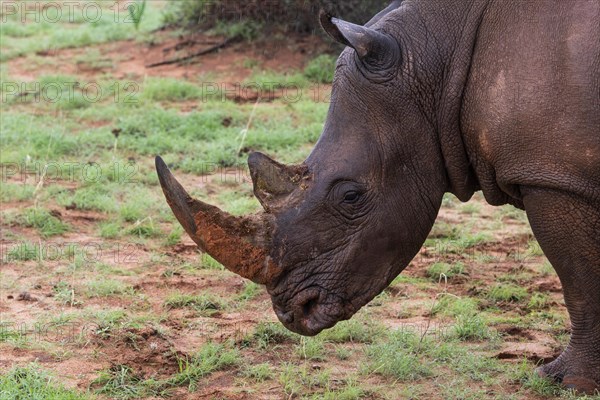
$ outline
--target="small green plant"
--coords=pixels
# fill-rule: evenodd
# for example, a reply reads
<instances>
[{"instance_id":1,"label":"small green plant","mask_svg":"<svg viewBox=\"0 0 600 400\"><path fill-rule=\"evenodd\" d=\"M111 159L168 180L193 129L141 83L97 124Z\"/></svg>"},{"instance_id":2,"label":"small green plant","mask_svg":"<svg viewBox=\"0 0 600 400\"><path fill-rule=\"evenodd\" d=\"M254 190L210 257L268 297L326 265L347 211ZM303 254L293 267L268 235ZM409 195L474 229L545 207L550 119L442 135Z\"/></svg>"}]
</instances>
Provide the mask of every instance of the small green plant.
<instances>
[{"instance_id":1,"label":"small green plant","mask_svg":"<svg viewBox=\"0 0 600 400\"><path fill-rule=\"evenodd\" d=\"M480 316L476 315L469 316L459 315L453 328L454 336L460 340L466 341L471 340L484 340L490 336L489 330L484 320Z\"/></svg>"},{"instance_id":2,"label":"small green plant","mask_svg":"<svg viewBox=\"0 0 600 400\"><path fill-rule=\"evenodd\" d=\"M72 306L77 306L83 303L76 298L75 294L75 290L69 283L62 281L58 281L53 287L53 291L55 300L60 303Z\"/></svg>"},{"instance_id":3,"label":"small green plant","mask_svg":"<svg viewBox=\"0 0 600 400\"><path fill-rule=\"evenodd\" d=\"M6 260L3 259L2 262L27 261L35 260L42 261L44 257L44 255L40 245L35 243L27 242L23 242L11 247L8 251L6 255Z\"/></svg>"},{"instance_id":4,"label":"small green plant","mask_svg":"<svg viewBox=\"0 0 600 400\"><path fill-rule=\"evenodd\" d=\"M0 191L0 201L4 202L13 201L22 201L31 199L33 196L35 187L30 185L20 184L15 184L7 182L3 182L3 187Z\"/></svg>"},{"instance_id":5,"label":"small green plant","mask_svg":"<svg viewBox=\"0 0 600 400\"><path fill-rule=\"evenodd\" d=\"M527 290L523 287L512 284L506 283L507 284L502 283L492 286L487 292L487 298L495 302L519 302L527 296Z\"/></svg>"},{"instance_id":6,"label":"small green plant","mask_svg":"<svg viewBox=\"0 0 600 400\"><path fill-rule=\"evenodd\" d=\"M311 360L316 361L321 361L325 359L325 354L324 356L325 348L322 339L310 337L311 338L301 337L300 342L296 347L296 352L299 357L303 359Z\"/></svg>"},{"instance_id":7,"label":"small green plant","mask_svg":"<svg viewBox=\"0 0 600 400\"><path fill-rule=\"evenodd\" d=\"M367 393L362 389L360 383L355 379L349 378L345 379L342 387L337 389L325 388L324 393L316 395L311 396L310 399L329 400L357 400L365 398Z\"/></svg>"},{"instance_id":8,"label":"small green plant","mask_svg":"<svg viewBox=\"0 0 600 400\"><path fill-rule=\"evenodd\" d=\"M256 86L267 92L272 90L283 89L301 89L309 87L310 83L306 77L300 73L281 73L267 70L254 73L245 81L246 84Z\"/></svg>"},{"instance_id":9,"label":"small green plant","mask_svg":"<svg viewBox=\"0 0 600 400\"><path fill-rule=\"evenodd\" d=\"M13 344L11 345L19 346L19 344L25 344L27 341L27 334L17 326L14 324L3 320L0 324L0 343L7 342Z\"/></svg>"},{"instance_id":10,"label":"small green plant","mask_svg":"<svg viewBox=\"0 0 600 400\"><path fill-rule=\"evenodd\" d=\"M532 369L532 365L524 358L515 369L512 369L511 374L513 379L520 382L524 388L528 389L541 396L548 397L552 397L560 395L562 391L560 386L549 379L541 377Z\"/></svg>"},{"instance_id":11,"label":"small green plant","mask_svg":"<svg viewBox=\"0 0 600 400\"><path fill-rule=\"evenodd\" d=\"M200 262L201 266L203 269L216 270L224 270L225 268L217 261L213 258L207 253L203 253L200 258Z\"/></svg>"},{"instance_id":12,"label":"small green plant","mask_svg":"<svg viewBox=\"0 0 600 400\"><path fill-rule=\"evenodd\" d=\"M25 210L18 220L22 225L35 228L40 234L44 238L62 234L69 230L69 226L50 212L44 209L36 207L32 207Z\"/></svg>"},{"instance_id":13,"label":"small green plant","mask_svg":"<svg viewBox=\"0 0 600 400\"><path fill-rule=\"evenodd\" d=\"M281 371L279 375L279 381L282 386L287 397L292 398L297 395L306 393L312 390L320 388L326 388L330 380L330 375L328 370L323 370L313 374L305 365L299 366L288 362L281 364Z\"/></svg>"},{"instance_id":14,"label":"small green plant","mask_svg":"<svg viewBox=\"0 0 600 400\"><path fill-rule=\"evenodd\" d=\"M305 67L304 72L304 76L311 81L317 83L327 84L331 84L333 80L333 75L334 75L336 59L333 56L324 54L317 57L309 62L309 64Z\"/></svg>"},{"instance_id":15,"label":"small green plant","mask_svg":"<svg viewBox=\"0 0 600 400\"><path fill-rule=\"evenodd\" d=\"M452 264L445 263L441 262L437 262L429 266L427 270L427 274L432 280L436 282L443 281L447 281L447 280L465 273L465 267L463 263L459 262Z\"/></svg>"},{"instance_id":16,"label":"small green plant","mask_svg":"<svg viewBox=\"0 0 600 400\"><path fill-rule=\"evenodd\" d=\"M38 364L33 363L28 365L15 367L10 370L6 373L0 375L0 399L28 399L61 400L92 400L92 396L82 394L65 388L61 385L57 383L55 378L49 373L41 368Z\"/></svg>"},{"instance_id":17,"label":"small green plant","mask_svg":"<svg viewBox=\"0 0 600 400\"><path fill-rule=\"evenodd\" d=\"M176 244L180 243L183 232L183 228L178 224L173 227L173 228L169 233L166 238L165 241L165 245L170 246L176 245Z\"/></svg>"},{"instance_id":18,"label":"small green plant","mask_svg":"<svg viewBox=\"0 0 600 400\"><path fill-rule=\"evenodd\" d=\"M388 340L383 342L369 345L366 349L366 353L371 362L366 366L367 373L373 373L394 378L400 381L412 381L421 378L431 376L433 372L428 362L421 357L425 344L422 343L422 339L413 332L400 330L390 333Z\"/></svg>"},{"instance_id":19,"label":"small green plant","mask_svg":"<svg viewBox=\"0 0 600 400\"><path fill-rule=\"evenodd\" d=\"M112 336L115 330L120 326L126 315L124 311L120 309L110 309L106 310L101 310L94 313L92 315L96 323L95 334L103 338L108 338Z\"/></svg>"},{"instance_id":20,"label":"small green plant","mask_svg":"<svg viewBox=\"0 0 600 400\"><path fill-rule=\"evenodd\" d=\"M263 382L272 378L273 373L270 364L266 363L262 363L255 365L248 365L242 372L242 376L250 379L256 382Z\"/></svg>"},{"instance_id":21,"label":"small green plant","mask_svg":"<svg viewBox=\"0 0 600 400\"><path fill-rule=\"evenodd\" d=\"M128 234L142 238L148 238L156 236L160 233L159 229L155 227L152 218L147 217L141 220L137 220L127 231Z\"/></svg>"},{"instance_id":22,"label":"small green plant","mask_svg":"<svg viewBox=\"0 0 600 400\"><path fill-rule=\"evenodd\" d=\"M355 319L340 322L330 329L324 331L319 335L322 339L329 342L340 343L352 342L359 343L371 343L383 334L384 330L383 326L372 324L368 324Z\"/></svg>"},{"instance_id":23,"label":"small green plant","mask_svg":"<svg viewBox=\"0 0 600 400\"><path fill-rule=\"evenodd\" d=\"M198 352L192 356L178 359L178 373L167 380L167 385L176 386L187 385L190 392L195 391L200 379L214 372L236 365L240 362L240 357L237 349L227 349L224 344L206 343Z\"/></svg>"},{"instance_id":24,"label":"small green plant","mask_svg":"<svg viewBox=\"0 0 600 400\"><path fill-rule=\"evenodd\" d=\"M102 238L109 239L113 239L117 238L121 235L122 231L122 226L118 222L114 222L108 221L110 222L106 222L100 223L99 228L99 233Z\"/></svg>"},{"instance_id":25,"label":"small green plant","mask_svg":"<svg viewBox=\"0 0 600 400\"><path fill-rule=\"evenodd\" d=\"M534 293L531 297L527 306L528 309L533 310L542 310L548 307L548 306L550 302L550 298L547 294L541 293Z\"/></svg>"},{"instance_id":26,"label":"small green plant","mask_svg":"<svg viewBox=\"0 0 600 400\"><path fill-rule=\"evenodd\" d=\"M122 205L119 210L119 214L122 219L127 222L135 222L144 218L144 211L142 207L134 202L129 202Z\"/></svg>"},{"instance_id":27,"label":"small green plant","mask_svg":"<svg viewBox=\"0 0 600 400\"><path fill-rule=\"evenodd\" d=\"M131 285L113 279L97 278L87 282L86 285L87 286L86 293L88 297L108 297L112 296L119 295L133 294L134 291Z\"/></svg>"},{"instance_id":28,"label":"small green plant","mask_svg":"<svg viewBox=\"0 0 600 400\"><path fill-rule=\"evenodd\" d=\"M163 304L167 309L186 308L190 308L208 315L210 315L224 308L225 306L224 302L220 299L213 295L208 294L196 295L181 293L176 293L168 296Z\"/></svg>"},{"instance_id":29,"label":"small green plant","mask_svg":"<svg viewBox=\"0 0 600 400\"><path fill-rule=\"evenodd\" d=\"M454 317L459 316L471 316L477 314L478 310L478 301L469 297L459 297L446 293L445 293L438 296L431 310L432 315L441 315Z\"/></svg>"},{"instance_id":30,"label":"small green plant","mask_svg":"<svg viewBox=\"0 0 600 400\"><path fill-rule=\"evenodd\" d=\"M263 322L258 324L248 341L256 343L259 349L263 349L268 348L273 345L288 342L298 342L298 338L299 336L291 332L278 323Z\"/></svg>"},{"instance_id":31,"label":"small green plant","mask_svg":"<svg viewBox=\"0 0 600 400\"><path fill-rule=\"evenodd\" d=\"M165 391L157 381L151 380L144 380L143 376L137 373L130 367L126 365L114 365L109 369L101 372L99 376L90 385L97 388L95 393L112 398L124 400L166 395Z\"/></svg>"},{"instance_id":32,"label":"small green plant","mask_svg":"<svg viewBox=\"0 0 600 400\"><path fill-rule=\"evenodd\" d=\"M105 212L110 212L114 211L116 207L113 195L110 190L106 185L96 184L90 184L77 189L73 192L64 192L58 195L56 199L59 204L66 207L84 210L89 210Z\"/></svg>"},{"instance_id":33,"label":"small green plant","mask_svg":"<svg viewBox=\"0 0 600 400\"><path fill-rule=\"evenodd\" d=\"M250 41L256 38L262 29L262 25L256 21L244 20L245 21L235 22L217 21L216 25L212 32L218 35L222 35L232 39L241 39L245 41Z\"/></svg>"},{"instance_id":34,"label":"small green plant","mask_svg":"<svg viewBox=\"0 0 600 400\"><path fill-rule=\"evenodd\" d=\"M466 204L461 207L461 213L466 214L473 215L479 213L481 209L480 205L476 203L468 203L470 204Z\"/></svg>"},{"instance_id":35,"label":"small green plant","mask_svg":"<svg viewBox=\"0 0 600 400\"><path fill-rule=\"evenodd\" d=\"M238 296L238 300L244 302L252 299L258 295L261 291L261 286L253 282L249 281L247 282L246 282L242 291Z\"/></svg>"},{"instance_id":36,"label":"small green plant","mask_svg":"<svg viewBox=\"0 0 600 400\"><path fill-rule=\"evenodd\" d=\"M335 356L340 360L347 360L352 354L352 352L347 348L341 345L340 345L336 347L335 352Z\"/></svg>"},{"instance_id":37,"label":"small green plant","mask_svg":"<svg viewBox=\"0 0 600 400\"><path fill-rule=\"evenodd\" d=\"M146 0L137 0L132 3L127 7L129 15L131 19L134 24L136 30L138 30L144 14L146 6Z\"/></svg>"},{"instance_id":38,"label":"small green plant","mask_svg":"<svg viewBox=\"0 0 600 400\"><path fill-rule=\"evenodd\" d=\"M202 96L202 90L200 87L188 82L170 78L148 78L145 83L142 93L142 98L148 101L178 101L200 99Z\"/></svg>"}]
</instances>

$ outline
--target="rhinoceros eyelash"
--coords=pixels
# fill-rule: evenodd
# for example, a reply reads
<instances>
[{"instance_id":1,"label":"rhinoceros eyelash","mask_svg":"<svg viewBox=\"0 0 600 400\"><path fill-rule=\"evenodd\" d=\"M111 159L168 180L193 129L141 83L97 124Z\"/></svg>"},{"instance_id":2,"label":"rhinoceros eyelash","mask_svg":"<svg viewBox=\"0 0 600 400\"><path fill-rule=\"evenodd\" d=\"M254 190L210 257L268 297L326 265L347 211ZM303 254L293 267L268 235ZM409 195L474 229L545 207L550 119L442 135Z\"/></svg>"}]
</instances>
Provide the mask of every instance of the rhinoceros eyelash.
<instances>
[{"instance_id":1,"label":"rhinoceros eyelash","mask_svg":"<svg viewBox=\"0 0 600 400\"><path fill-rule=\"evenodd\" d=\"M357 201L350 203L345 200L346 195L350 192L354 192L358 195L356 200L359 200L365 194L366 190L363 185L357 183L352 181L344 180L338 180L331 185L330 193L329 197L333 200L340 200L336 202L340 204L355 204ZM343 187L346 186L346 188Z\"/></svg>"}]
</instances>

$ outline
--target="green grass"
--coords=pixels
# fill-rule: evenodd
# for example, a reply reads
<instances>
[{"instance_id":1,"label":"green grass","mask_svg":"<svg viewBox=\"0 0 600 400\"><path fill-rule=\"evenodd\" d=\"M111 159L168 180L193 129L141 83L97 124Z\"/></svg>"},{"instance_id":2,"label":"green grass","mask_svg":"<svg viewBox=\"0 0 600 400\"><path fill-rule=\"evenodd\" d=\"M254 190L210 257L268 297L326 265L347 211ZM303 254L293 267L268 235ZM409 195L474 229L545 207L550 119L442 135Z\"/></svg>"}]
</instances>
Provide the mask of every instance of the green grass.
<instances>
[{"instance_id":1,"label":"green grass","mask_svg":"<svg viewBox=\"0 0 600 400\"><path fill-rule=\"evenodd\" d=\"M527 308L531 310L541 310L546 309L549 305L550 301L550 297L546 294L542 293L534 293L529 300L528 305L527 303Z\"/></svg>"},{"instance_id":2,"label":"green grass","mask_svg":"<svg viewBox=\"0 0 600 400\"><path fill-rule=\"evenodd\" d=\"M175 375L168 379L167 384L170 386L179 386L186 385L191 392L196 390L201 379L214 372L238 365L241 361L239 353L236 349L227 348L222 344L207 343L195 354L190 357L179 359L179 371Z\"/></svg>"},{"instance_id":3,"label":"green grass","mask_svg":"<svg viewBox=\"0 0 600 400\"><path fill-rule=\"evenodd\" d=\"M7 13L3 26L2 32L4 49L0 57L0 61L6 61L13 58L51 50L88 46L108 42L133 38L137 34L134 24L128 22L129 14L124 10L116 12L112 4L94 3L103 8L97 15L95 10L90 10L89 19L80 7L76 7L74 12L68 12L66 7L60 7L60 13L50 10L43 14L39 12L26 16L28 23L23 24L21 20L23 13ZM159 27L162 21L160 6L149 3L139 27L142 32L149 32ZM59 17L59 21L55 22L56 17ZM55 13L50 15L50 11Z\"/></svg>"},{"instance_id":4,"label":"green grass","mask_svg":"<svg viewBox=\"0 0 600 400\"><path fill-rule=\"evenodd\" d=\"M260 23L250 20L244 20L237 22L231 22L217 21L216 26L210 31L216 35L222 35L231 38L239 38L248 41L255 39L259 34L262 28Z\"/></svg>"},{"instance_id":5,"label":"green grass","mask_svg":"<svg viewBox=\"0 0 600 400\"><path fill-rule=\"evenodd\" d=\"M262 363L255 365L248 365L241 371L241 375L255 382L263 382L272 379L273 375L273 369L269 363Z\"/></svg>"},{"instance_id":6,"label":"green grass","mask_svg":"<svg viewBox=\"0 0 600 400\"><path fill-rule=\"evenodd\" d=\"M322 338L318 337L301 337L300 342L295 349L297 355L302 359L317 361L322 361L326 359L325 354L325 344Z\"/></svg>"},{"instance_id":7,"label":"green grass","mask_svg":"<svg viewBox=\"0 0 600 400\"><path fill-rule=\"evenodd\" d=\"M57 377L53 374L43 369L37 364L33 363L25 366L14 367L5 374L0 375L0 399L7 400L11 399L70 400L91 400L97 398L89 394L84 394L71 389L67 389L59 383Z\"/></svg>"},{"instance_id":8,"label":"green grass","mask_svg":"<svg viewBox=\"0 0 600 400\"><path fill-rule=\"evenodd\" d=\"M484 319L478 315L472 315L470 316L460 315L456 317L456 322L453 328L453 334L460 340L468 341L473 340L477 341L482 340L489 339L491 336L489 329Z\"/></svg>"},{"instance_id":9,"label":"green grass","mask_svg":"<svg viewBox=\"0 0 600 400\"><path fill-rule=\"evenodd\" d=\"M237 297L237 300L244 302L251 300L260 294L263 291L262 286L250 281L244 282L244 287Z\"/></svg>"},{"instance_id":10,"label":"green grass","mask_svg":"<svg viewBox=\"0 0 600 400\"><path fill-rule=\"evenodd\" d=\"M200 264L201 268L211 270L224 270L225 268L217 261L208 254L203 252L200 258Z\"/></svg>"},{"instance_id":11,"label":"green grass","mask_svg":"<svg viewBox=\"0 0 600 400\"><path fill-rule=\"evenodd\" d=\"M117 280L112 279L100 278L93 278L86 283L86 293L88 297L107 297L125 295L129 295L134 293L132 286Z\"/></svg>"},{"instance_id":12,"label":"green grass","mask_svg":"<svg viewBox=\"0 0 600 400\"><path fill-rule=\"evenodd\" d=\"M162 397L168 394L159 382L151 379L146 380L141 375L137 373L130 367L126 365L115 365L109 369L101 372L97 378L92 382L91 386L96 388L96 393L114 399L124 400L129 399L137 399L149 396L157 396Z\"/></svg>"},{"instance_id":13,"label":"green grass","mask_svg":"<svg viewBox=\"0 0 600 400\"><path fill-rule=\"evenodd\" d=\"M327 389L330 378L330 373L328 370L324 370L313 372L305 365L300 366L290 363L284 363L281 367L281 371L279 375L279 382L282 386L287 398L293 398L296 396L315 390Z\"/></svg>"},{"instance_id":14,"label":"green grass","mask_svg":"<svg viewBox=\"0 0 600 400\"><path fill-rule=\"evenodd\" d=\"M157 236L161 233L157 226L156 226L151 218L147 217L141 220L138 220L127 229L127 234L141 238L148 238Z\"/></svg>"},{"instance_id":15,"label":"green grass","mask_svg":"<svg viewBox=\"0 0 600 400\"><path fill-rule=\"evenodd\" d=\"M260 322L255 328L253 333L246 340L247 342L255 344L258 349L266 349L282 343L298 343L300 336L291 332L278 323Z\"/></svg>"},{"instance_id":16,"label":"green grass","mask_svg":"<svg viewBox=\"0 0 600 400\"><path fill-rule=\"evenodd\" d=\"M203 98L202 88L194 84L184 81L171 78L148 78L146 81L141 93L141 98L148 101L173 101L194 100L198 100Z\"/></svg>"},{"instance_id":17,"label":"green grass","mask_svg":"<svg viewBox=\"0 0 600 400\"><path fill-rule=\"evenodd\" d=\"M64 281L60 281L53 285L53 290L54 300L62 304L73 306L81 305L82 303L76 295L75 290L70 284Z\"/></svg>"},{"instance_id":18,"label":"green grass","mask_svg":"<svg viewBox=\"0 0 600 400\"><path fill-rule=\"evenodd\" d=\"M165 245L168 246L172 246L176 244L180 243L184 231L183 228L179 225L175 225L172 229L167 236L165 240Z\"/></svg>"},{"instance_id":19,"label":"green grass","mask_svg":"<svg viewBox=\"0 0 600 400\"><path fill-rule=\"evenodd\" d=\"M526 298L528 294L526 289L524 287L515 285L515 284L506 283L504 284L497 284L493 286L487 291L486 296L489 299L495 302L518 302Z\"/></svg>"},{"instance_id":20,"label":"green grass","mask_svg":"<svg viewBox=\"0 0 600 400\"><path fill-rule=\"evenodd\" d=\"M296 93L292 93L292 90L308 88L311 82L300 72L286 73L280 73L272 71L257 71L244 81L245 85L260 88L260 91L266 93L275 90L287 89L289 91L289 95L295 98Z\"/></svg>"},{"instance_id":21,"label":"green grass","mask_svg":"<svg viewBox=\"0 0 600 400\"><path fill-rule=\"evenodd\" d=\"M466 316L464 317L472 316L478 313L478 301L470 297L459 297L448 294L442 294L436 298L431 311L433 315L452 316L450 317Z\"/></svg>"},{"instance_id":22,"label":"green grass","mask_svg":"<svg viewBox=\"0 0 600 400\"><path fill-rule=\"evenodd\" d=\"M16 201L20 202L32 199L34 192L34 186L22 183L16 184L15 183L3 182L3 187L0 193L0 201L5 202Z\"/></svg>"},{"instance_id":23,"label":"green grass","mask_svg":"<svg viewBox=\"0 0 600 400\"><path fill-rule=\"evenodd\" d=\"M384 330L383 326L373 323L365 323L355 319L350 319L352 320L340 322L330 329L324 331L319 337L326 341L336 343L372 343L382 336Z\"/></svg>"},{"instance_id":24,"label":"green grass","mask_svg":"<svg viewBox=\"0 0 600 400\"><path fill-rule=\"evenodd\" d=\"M308 65L304 68L304 76L311 81L316 83L331 84L333 80L333 77L335 69L336 58L330 55L323 54L310 61Z\"/></svg>"},{"instance_id":25,"label":"green grass","mask_svg":"<svg viewBox=\"0 0 600 400\"><path fill-rule=\"evenodd\" d=\"M56 200L61 206L72 207L83 210L106 212L107 213L116 211L116 204L111 189L104 185L94 183L89 185L85 185L71 192L65 192L58 196Z\"/></svg>"},{"instance_id":26,"label":"green grass","mask_svg":"<svg viewBox=\"0 0 600 400\"><path fill-rule=\"evenodd\" d=\"M447 280L457 276L464 275L465 271L465 265L461 262L450 264L441 262L437 262L428 267L427 274L432 280L436 282L443 281L447 281Z\"/></svg>"},{"instance_id":27,"label":"green grass","mask_svg":"<svg viewBox=\"0 0 600 400\"><path fill-rule=\"evenodd\" d=\"M24 242L17 243L9 248L6 254L5 260L9 262L12 261L29 261L33 260L42 261L44 258L44 252L42 248L39 243L33 243L26 241Z\"/></svg>"},{"instance_id":28,"label":"green grass","mask_svg":"<svg viewBox=\"0 0 600 400\"><path fill-rule=\"evenodd\" d=\"M69 226L47 210L40 208L32 207L24 210L17 220L17 222L24 226L35 228L42 237L47 238L53 236L60 235L68 231L69 231Z\"/></svg>"},{"instance_id":29,"label":"green grass","mask_svg":"<svg viewBox=\"0 0 600 400\"><path fill-rule=\"evenodd\" d=\"M226 307L226 304L219 298L213 295L209 294L194 295L182 293L175 293L167 296L163 304L167 309L188 308L198 311L206 315L210 315Z\"/></svg>"},{"instance_id":30,"label":"green grass","mask_svg":"<svg viewBox=\"0 0 600 400\"><path fill-rule=\"evenodd\" d=\"M106 221L99 224L99 233L100 237L107 239L114 239L119 237L122 233L123 228L119 222Z\"/></svg>"},{"instance_id":31,"label":"green grass","mask_svg":"<svg viewBox=\"0 0 600 400\"><path fill-rule=\"evenodd\" d=\"M382 375L386 377L390 377L399 381L413 381L418 379L432 376L434 374L431 363L424 359L422 343L419 337L415 333L410 331L399 330L389 334L387 340L369 345L365 350L367 356L370 361L366 368L367 373Z\"/></svg>"}]
</instances>

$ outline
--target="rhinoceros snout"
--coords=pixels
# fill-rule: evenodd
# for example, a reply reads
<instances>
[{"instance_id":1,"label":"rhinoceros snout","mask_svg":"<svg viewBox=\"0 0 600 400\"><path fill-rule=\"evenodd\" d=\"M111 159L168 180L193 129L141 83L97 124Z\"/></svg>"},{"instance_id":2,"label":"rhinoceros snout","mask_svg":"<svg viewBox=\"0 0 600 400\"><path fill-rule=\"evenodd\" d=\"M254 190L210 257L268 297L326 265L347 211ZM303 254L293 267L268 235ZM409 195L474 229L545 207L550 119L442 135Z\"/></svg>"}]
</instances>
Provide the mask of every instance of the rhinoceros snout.
<instances>
[{"instance_id":1,"label":"rhinoceros snout","mask_svg":"<svg viewBox=\"0 0 600 400\"><path fill-rule=\"evenodd\" d=\"M307 336L312 336L317 334L323 330L334 326L338 321L349 318L352 314L347 312L341 301L327 294L323 289L317 288L309 288L298 294L293 298L284 303L277 297L272 297L273 306L275 313L282 324L292 331Z\"/></svg>"}]
</instances>

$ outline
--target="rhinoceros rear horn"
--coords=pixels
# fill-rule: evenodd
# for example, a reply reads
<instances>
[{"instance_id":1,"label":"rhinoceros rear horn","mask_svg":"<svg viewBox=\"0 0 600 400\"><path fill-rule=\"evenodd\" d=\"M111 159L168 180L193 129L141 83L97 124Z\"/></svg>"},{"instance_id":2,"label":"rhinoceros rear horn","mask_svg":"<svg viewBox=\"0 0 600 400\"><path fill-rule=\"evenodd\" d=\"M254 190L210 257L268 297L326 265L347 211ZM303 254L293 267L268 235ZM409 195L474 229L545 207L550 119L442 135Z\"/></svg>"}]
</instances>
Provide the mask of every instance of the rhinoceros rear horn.
<instances>
[{"instance_id":1,"label":"rhinoceros rear horn","mask_svg":"<svg viewBox=\"0 0 600 400\"><path fill-rule=\"evenodd\" d=\"M306 171L306 167L302 165L298 166L286 166L275 161L260 152L255 152L249 155L248 163L253 183L255 195L262 205L265 210L269 212L278 207L282 202L294 189L298 187Z\"/></svg>"},{"instance_id":2,"label":"rhinoceros rear horn","mask_svg":"<svg viewBox=\"0 0 600 400\"><path fill-rule=\"evenodd\" d=\"M321 9L320 16L320 23L324 30L335 40L340 43L353 48L368 70L375 72L391 68L399 63L401 57L398 43L390 36L369 27L354 24L333 17L328 13Z\"/></svg>"},{"instance_id":3,"label":"rhinoceros rear horn","mask_svg":"<svg viewBox=\"0 0 600 400\"><path fill-rule=\"evenodd\" d=\"M201 250L209 254L231 271L256 283L267 284L275 279L279 272L277 267L268 256L270 244L270 228L268 218L256 216L252 217L238 217L228 214L213 206L192 198L172 175L167 166L161 158L157 156L155 164L162 189L168 203L179 222Z\"/></svg>"}]
</instances>

